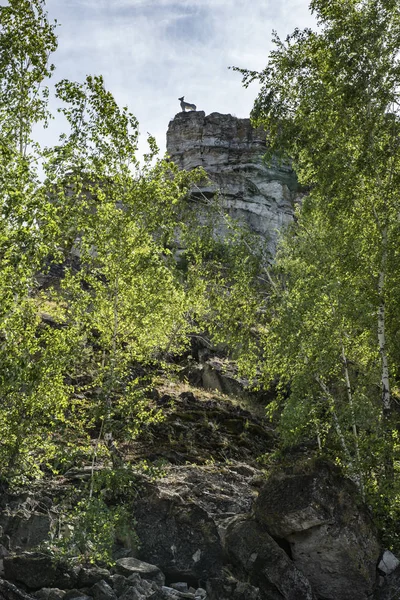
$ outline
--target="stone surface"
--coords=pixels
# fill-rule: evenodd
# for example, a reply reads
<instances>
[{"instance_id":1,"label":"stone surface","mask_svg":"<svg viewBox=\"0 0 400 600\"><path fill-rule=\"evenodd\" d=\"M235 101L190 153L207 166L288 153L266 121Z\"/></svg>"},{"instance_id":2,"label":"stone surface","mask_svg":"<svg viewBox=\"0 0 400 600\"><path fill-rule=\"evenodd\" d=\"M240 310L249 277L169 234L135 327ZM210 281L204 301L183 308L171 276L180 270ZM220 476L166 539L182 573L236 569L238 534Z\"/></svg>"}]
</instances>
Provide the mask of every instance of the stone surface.
<instances>
[{"instance_id":1,"label":"stone surface","mask_svg":"<svg viewBox=\"0 0 400 600\"><path fill-rule=\"evenodd\" d=\"M207 582L207 600L261 600L260 590L256 587L247 582L243 582L238 580L231 574L226 571L222 577L214 578L210 578Z\"/></svg>"},{"instance_id":2,"label":"stone surface","mask_svg":"<svg viewBox=\"0 0 400 600\"><path fill-rule=\"evenodd\" d=\"M229 558L229 562L236 567L235 574L240 573L242 581L248 581L254 586L258 587L260 591L260 597L266 600L314 600L310 583L303 574L296 567L285 552L271 537L263 526L251 518L247 517L237 517L231 521L224 537L225 551Z\"/></svg>"},{"instance_id":3,"label":"stone surface","mask_svg":"<svg viewBox=\"0 0 400 600\"><path fill-rule=\"evenodd\" d=\"M32 596L21 590L16 587L15 585L8 581L0 579L0 600L33 600L33 596Z\"/></svg>"},{"instance_id":4,"label":"stone surface","mask_svg":"<svg viewBox=\"0 0 400 600\"><path fill-rule=\"evenodd\" d=\"M122 600L142 600L148 596L144 594L144 593L135 587L132 586L123 593L123 595L119 598Z\"/></svg>"},{"instance_id":5,"label":"stone surface","mask_svg":"<svg viewBox=\"0 0 400 600\"><path fill-rule=\"evenodd\" d=\"M117 598L116 594L110 585L104 580L101 580L94 584L90 591L90 593L95 600L116 600Z\"/></svg>"},{"instance_id":6,"label":"stone surface","mask_svg":"<svg viewBox=\"0 0 400 600\"><path fill-rule=\"evenodd\" d=\"M0 514L0 526L2 530L1 543L5 545L7 549L13 551L17 549L21 551L33 549L43 542L48 540L49 533L51 526L51 514L46 505L39 500L32 496L28 495L25 497L11 497L5 499L6 504Z\"/></svg>"},{"instance_id":7,"label":"stone surface","mask_svg":"<svg viewBox=\"0 0 400 600\"><path fill-rule=\"evenodd\" d=\"M194 593L186 591L187 592L182 592L173 588L169 586L162 586L161 590L166 596L168 598L171 600L179 600L183 599L190 600L196 600L196 597Z\"/></svg>"},{"instance_id":8,"label":"stone surface","mask_svg":"<svg viewBox=\"0 0 400 600\"><path fill-rule=\"evenodd\" d=\"M156 566L132 557L128 557L117 560L115 568L118 573L127 577L136 574L140 575L141 578L155 582L160 586L164 585L165 581L165 577L161 570Z\"/></svg>"},{"instance_id":9,"label":"stone surface","mask_svg":"<svg viewBox=\"0 0 400 600\"><path fill-rule=\"evenodd\" d=\"M178 582L174 583L171 583L170 586L171 588L181 592L188 592L188 584L185 582Z\"/></svg>"},{"instance_id":10,"label":"stone surface","mask_svg":"<svg viewBox=\"0 0 400 600\"><path fill-rule=\"evenodd\" d=\"M271 249L274 248L278 231L292 221L294 203L299 196L297 180L289 165L279 164L275 161L269 166L262 158L266 152L265 133L262 129L253 129L249 119L240 119L228 114L213 113L207 116L201 111L189 113L178 113L169 124L167 135L167 152L179 167L188 170L198 167L203 167L211 179L211 183L200 187L200 192L209 197L219 189L224 205L232 216L246 222L255 232L271 238Z\"/></svg>"},{"instance_id":11,"label":"stone surface","mask_svg":"<svg viewBox=\"0 0 400 600\"><path fill-rule=\"evenodd\" d=\"M111 575L109 581L113 588L113 589L118 597L122 596L126 590L134 585L134 582L128 579L122 575L116 573L116 574ZM138 582L140 579L139 575L137 575Z\"/></svg>"},{"instance_id":12,"label":"stone surface","mask_svg":"<svg viewBox=\"0 0 400 600\"><path fill-rule=\"evenodd\" d=\"M193 503L201 508L218 523L220 519L238 514L250 512L263 480L263 475L261 471L249 465L231 462L230 464L223 465L219 464L203 466L190 465L182 466L173 466L165 470L165 476L157 482L157 488L161 494L176 494L184 502L188 504Z\"/></svg>"},{"instance_id":13,"label":"stone surface","mask_svg":"<svg viewBox=\"0 0 400 600\"><path fill-rule=\"evenodd\" d=\"M73 588L76 583L77 577L73 569L68 569L55 564L48 555L37 553L27 553L19 555L14 555L4 558L4 573L5 579L22 584L33 591L45 587L58 587L62 589L68 589Z\"/></svg>"},{"instance_id":14,"label":"stone surface","mask_svg":"<svg viewBox=\"0 0 400 600\"><path fill-rule=\"evenodd\" d=\"M380 560L378 565L378 569L385 575L389 575L398 567L400 563L396 556L391 552L389 550L385 550Z\"/></svg>"},{"instance_id":15,"label":"stone surface","mask_svg":"<svg viewBox=\"0 0 400 600\"><path fill-rule=\"evenodd\" d=\"M63 600L64 596L66 595L66 591L58 588L43 588L38 591L33 593L34 597L40 600Z\"/></svg>"},{"instance_id":16,"label":"stone surface","mask_svg":"<svg viewBox=\"0 0 400 600\"><path fill-rule=\"evenodd\" d=\"M244 394L244 392L248 387L248 381L243 379L239 379L236 373L227 371L225 368L227 361L220 360L217 356L209 359L202 365L201 374L201 382L203 389L215 390L231 396L239 396Z\"/></svg>"},{"instance_id":17,"label":"stone surface","mask_svg":"<svg viewBox=\"0 0 400 600\"><path fill-rule=\"evenodd\" d=\"M400 600L400 566L389 575L385 577L381 577L380 585L377 585L373 599L376 600Z\"/></svg>"},{"instance_id":18,"label":"stone surface","mask_svg":"<svg viewBox=\"0 0 400 600\"><path fill-rule=\"evenodd\" d=\"M272 477L265 483L255 504L256 519L265 525L269 533L276 538L283 539L290 544L290 550L294 563L308 578L316 595L327 600L366 600L371 597L376 577L376 567L380 552L379 541L370 516L365 507L356 501L357 490L351 481L344 478L334 466L322 461L314 464L303 465L296 469Z\"/></svg>"},{"instance_id":19,"label":"stone surface","mask_svg":"<svg viewBox=\"0 0 400 600\"><path fill-rule=\"evenodd\" d=\"M272 449L277 439L272 427L265 417L263 409L256 413L243 409L238 402L234 403L215 397L204 391L194 394L190 392L174 393L172 387L167 403L162 406L164 420L150 426L144 434L130 445L136 458L154 461L158 459L177 465L185 466L189 463L202 465L215 462L220 464L238 462L256 466L258 457ZM232 494L232 499L239 496ZM165 393L160 399L167 397Z\"/></svg>"},{"instance_id":20,"label":"stone surface","mask_svg":"<svg viewBox=\"0 0 400 600\"><path fill-rule=\"evenodd\" d=\"M86 567L82 567L79 572L78 579L77 583L78 587L90 587L99 581L104 580L108 581L110 577L110 572L106 569L98 567L92 567L88 568Z\"/></svg>"},{"instance_id":21,"label":"stone surface","mask_svg":"<svg viewBox=\"0 0 400 600\"><path fill-rule=\"evenodd\" d=\"M0 559L2 559L6 556L8 556L10 555L10 551L4 546L0 544Z\"/></svg>"},{"instance_id":22,"label":"stone surface","mask_svg":"<svg viewBox=\"0 0 400 600\"><path fill-rule=\"evenodd\" d=\"M206 578L219 572L222 564L222 550L216 525L212 519L205 510L193 503L185 503L178 494L163 492L154 485L149 487L146 493L142 494L142 499L138 500L135 507L136 528L141 544L139 554L140 558L153 564L157 564L167 576L173 579L191 580L196 581L201 578Z\"/></svg>"},{"instance_id":23,"label":"stone surface","mask_svg":"<svg viewBox=\"0 0 400 600\"><path fill-rule=\"evenodd\" d=\"M65 595L63 600L91 600L91 596L88 595L81 590L77 589L72 589L67 591Z\"/></svg>"}]
</instances>

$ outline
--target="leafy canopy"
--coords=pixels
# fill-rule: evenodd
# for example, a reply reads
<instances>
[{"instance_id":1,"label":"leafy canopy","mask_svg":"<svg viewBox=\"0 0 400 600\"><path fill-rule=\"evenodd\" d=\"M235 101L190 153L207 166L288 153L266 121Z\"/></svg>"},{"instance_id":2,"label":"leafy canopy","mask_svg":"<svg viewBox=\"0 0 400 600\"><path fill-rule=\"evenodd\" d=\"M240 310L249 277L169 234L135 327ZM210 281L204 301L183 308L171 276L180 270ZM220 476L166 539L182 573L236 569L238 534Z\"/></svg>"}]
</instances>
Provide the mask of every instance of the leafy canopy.
<instances>
[{"instance_id":1,"label":"leafy canopy","mask_svg":"<svg viewBox=\"0 0 400 600\"><path fill-rule=\"evenodd\" d=\"M259 325L261 368L267 381L278 377L281 391L280 423L283 439L287 444L314 438L343 464L358 482L362 493L378 490L387 514L397 483L397 428L393 407L398 395L399 333L398 321L400 280L398 243L399 235L400 150L399 143L400 8L398 2L390 0L312 0L310 7L318 21L318 30L296 30L283 41L274 33L275 49L271 52L267 66L262 72L242 70L245 87L256 79L262 85L252 113L253 123L266 129L268 155L292 160L300 182L306 191L294 223L282 244L275 263L276 286L269 307Z\"/></svg>"}]
</instances>

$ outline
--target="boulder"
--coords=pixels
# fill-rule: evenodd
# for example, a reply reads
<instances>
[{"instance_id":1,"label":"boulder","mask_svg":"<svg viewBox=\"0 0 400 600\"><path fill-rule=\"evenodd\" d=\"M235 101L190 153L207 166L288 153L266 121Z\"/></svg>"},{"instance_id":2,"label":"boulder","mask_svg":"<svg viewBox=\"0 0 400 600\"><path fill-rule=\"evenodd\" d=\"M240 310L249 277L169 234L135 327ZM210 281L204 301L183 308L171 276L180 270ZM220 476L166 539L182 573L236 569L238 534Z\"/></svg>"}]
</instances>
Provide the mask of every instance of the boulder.
<instances>
[{"instance_id":1,"label":"boulder","mask_svg":"<svg viewBox=\"0 0 400 600\"><path fill-rule=\"evenodd\" d=\"M46 587L58 587L62 589L69 589L73 588L77 581L77 574L74 570L58 564L56 565L49 555L38 553L26 553L19 555L13 555L4 558L4 574L6 579L25 586L30 590L36 590Z\"/></svg>"},{"instance_id":2,"label":"boulder","mask_svg":"<svg viewBox=\"0 0 400 600\"><path fill-rule=\"evenodd\" d=\"M79 571L77 586L80 588L91 587L98 582L102 580L109 581L110 577L110 572L106 569L95 566L91 567L82 567Z\"/></svg>"},{"instance_id":3,"label":"boulder","mask_svg":"<svg viewBox=\"0 0 400 600\"><path fill-rule=\"evenodd\" d=\"M116 594L110 585L104 580L101 580L94 584L90 591L91 596L96 600L117 600Z\"/></svg>"},{"instance_id":4,"label":"boulder","mask_svg":"<svg viewBox=\"0 0 400 600\"><path fill-rule=\"evenodd\" d=\"M255 515L258 522L264 524L271 536L279 540L285 540L290 546L290 553L295 564L309 580L316 595L327 600L366 600L371 597L376 577L376 567L380 552L380 547L376 531L368 511L359 500L357 487L350 480L343 477L335 466L322 460L311 464L298 466L285 472L274 475L265 483L255 504Z\"/></svg>"},{"instance_id":5,"label":"boulder","mask_svg":"<svg viewBox=\"0 0 400 600\"><path fill-rule=\"evenodd\" d=\"M198 579L205 579L218 573L222 565L222 549L216 524L204 509L192 503L185 503L179 495L161 491L155 486L151 486L137 503L135 508L136 530L141 543L139 555L142 560L158 565L163 572L172 579L197 582Z\"/></svg>"},{"instance_id":6,"label":"boulder","mask_svg":"<svg viewBox=\"0 0 400 600\"><path fill-rule=\"evenodd\" d=\"M385 550L383 553L381 558L378 564L378 570L386 576L391 574L399 566L400 562L394 554L388 550Z\"/></svg>"},{"instance_id":7,"label":"boulder","mask_svg":"<svg viewBox=\"0 0 400 600\"><path fill-rule=\"evenodd\" d=\"M139 575L143 579L156 582L158 586L163 586L165 583L165 577L161 570L156 566L132 557L126 557L116 561L115 569L117 573L126 577L129 577L135 574Z\"/></svg>"},{"instance_id":8,"label":"boulder","mask_svg":"<svg viewBox=\"0 0 400 600\"><path fill-rule=\"evenodd\" d=\"M224 535L225 545L225 550L230 562L235 568L235 573L240 573L242 581L248 581L254 586L259 588L261 598L267 600L313 600L314 596L309 581L296 567L283 549L275 542L262 525L250 517L242 516L232 520Z\"/></svg>"}]
</instances>

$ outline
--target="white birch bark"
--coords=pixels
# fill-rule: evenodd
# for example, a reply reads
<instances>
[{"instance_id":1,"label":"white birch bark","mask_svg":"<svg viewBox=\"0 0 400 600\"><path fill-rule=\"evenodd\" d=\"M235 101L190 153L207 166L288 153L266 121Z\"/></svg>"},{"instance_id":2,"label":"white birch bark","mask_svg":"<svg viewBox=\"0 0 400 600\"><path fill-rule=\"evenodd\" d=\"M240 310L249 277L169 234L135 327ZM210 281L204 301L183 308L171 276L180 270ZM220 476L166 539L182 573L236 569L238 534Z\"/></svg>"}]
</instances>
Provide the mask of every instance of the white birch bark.
<instances>
[{"instance_id":1,"label":"white birch bark","mask_svg":"<svg viewBox=\"0 0 400 600\"><path fill-rule=\"evenodd\" d=\"M390 389L389 368L386 347L385 322L385 304L384 291L387 248L387 226L385 226L382 233L382 238L383 252L378 281L378 296L379 300L378 311L378 321L377 328L379 348L381 359L381 382L382 404L383 412L386 416L390 413L391 407L391 396Z\"/></svg>"},{"instance_id":2,"label":"white birch bark","mask_svg":"<svg viewBox=\"0 0 400 600\"><path fill-rule=\"evenodd\" d=\"M354 406L351 385L349 372L348 367L348 363L343 342L342 345L342 358L345 378L347 395L349 404L352 424L352 429L353 433L355 450L358 467L358 471L357 476L359 479L359 486L361 495L363 500L365 500L364 482L362 473L361 468L361 462L359 446L358 439L358 434L355 416Z\"/></svg>"},{"instance_id":3,"label":"white birch bark","mask_svg":"<svg viewBox=\"0 0 400 600\"><path fill-rule=\"evenodd\" d=\"M330 406L335 424L335 429L341 444L349 466L354 473L354 468L352 459L351 454L349 450L342 430L340 424L335 408L335 404L331 394L326 384L316 375L315 379L321 388L325 395L326 399Z\"/></svg>"}]
</instances>

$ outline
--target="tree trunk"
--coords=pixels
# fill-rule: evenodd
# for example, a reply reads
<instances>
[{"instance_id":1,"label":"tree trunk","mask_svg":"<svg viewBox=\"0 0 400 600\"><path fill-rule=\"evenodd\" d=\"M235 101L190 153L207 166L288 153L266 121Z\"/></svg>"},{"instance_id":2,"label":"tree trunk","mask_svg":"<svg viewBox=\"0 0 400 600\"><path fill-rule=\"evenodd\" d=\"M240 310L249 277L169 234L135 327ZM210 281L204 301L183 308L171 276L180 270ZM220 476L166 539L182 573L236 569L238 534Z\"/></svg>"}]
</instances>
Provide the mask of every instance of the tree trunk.
<instances>
[{"instance_id":1,"label":"tree trunk","mask_svg":"<svg viewBox=\"0 0 400 600\"><path fill-rule=\"evenodd\" d=\"M389 370L388 359L386 349L385 320L386 315L385 310L385 279L387 256L387 225L385 225L382 232L382 252L381 267L378 280L378 299L379 297L377 332L378 336L379 350L381 357L381 391L382 413L382 421L384 440L384 457L383 455L385 478L385 483L390 485L394 478L393 451L393 436L391 424L391 400Z\"/></svg>"}]
</instances>

